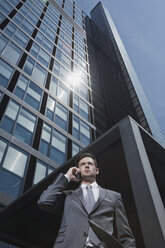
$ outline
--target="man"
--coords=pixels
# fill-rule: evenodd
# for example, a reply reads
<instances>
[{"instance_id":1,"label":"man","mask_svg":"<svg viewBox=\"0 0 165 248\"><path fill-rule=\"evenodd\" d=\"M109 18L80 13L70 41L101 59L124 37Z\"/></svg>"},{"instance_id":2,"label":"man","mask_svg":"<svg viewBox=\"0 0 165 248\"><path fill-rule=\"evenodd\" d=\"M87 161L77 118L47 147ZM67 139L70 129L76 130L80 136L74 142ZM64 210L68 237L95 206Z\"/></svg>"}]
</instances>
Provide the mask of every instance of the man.
<instances>
[{"instance_id":1,"label":"man","mask_svg":"<svg viewBox=\"0 0 165 248\"><path fill-rule=\"evenodd\" d=\"M43 192L38 202L39 206L44 210L56 213L62 212L63 215L61 225L57 237L55 241L54 248L90 248L94 247L103 248L135 248L135 242L126 217L122 201L120 194L100 187L96 182L96 177L99 171L95 157L89 153L83 153L77 158L76 167L71 167L66 174L60 174L56 179L53 184L49 186L47 190ZM66 191L70 181L78 182L81 180L81 185L75 190ZM81 179L78 178L81 174Z\"/></svg>"}]
</instances>

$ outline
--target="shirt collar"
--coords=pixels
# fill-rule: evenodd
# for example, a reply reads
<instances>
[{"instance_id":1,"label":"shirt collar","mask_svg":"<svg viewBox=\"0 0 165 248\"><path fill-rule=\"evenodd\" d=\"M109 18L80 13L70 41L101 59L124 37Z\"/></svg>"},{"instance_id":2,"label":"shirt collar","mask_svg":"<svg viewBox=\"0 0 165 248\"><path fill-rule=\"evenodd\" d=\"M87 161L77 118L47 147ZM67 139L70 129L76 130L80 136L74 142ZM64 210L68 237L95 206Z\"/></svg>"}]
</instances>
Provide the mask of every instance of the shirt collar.
<instances>
[{"instance_id":1,"label":"shirt collar","mask_svg":"<svg viewBox=\"0 0 165 248\"><path fill-rule=\"evenodd\" d=\"M98 186L98 185L96 181L94 182L91 184L89 184L93 187L91 188L97 188ZM86 187L87 185L82 183L81 186L82 189L86 189Z\"/></svg>"}]
</instances>

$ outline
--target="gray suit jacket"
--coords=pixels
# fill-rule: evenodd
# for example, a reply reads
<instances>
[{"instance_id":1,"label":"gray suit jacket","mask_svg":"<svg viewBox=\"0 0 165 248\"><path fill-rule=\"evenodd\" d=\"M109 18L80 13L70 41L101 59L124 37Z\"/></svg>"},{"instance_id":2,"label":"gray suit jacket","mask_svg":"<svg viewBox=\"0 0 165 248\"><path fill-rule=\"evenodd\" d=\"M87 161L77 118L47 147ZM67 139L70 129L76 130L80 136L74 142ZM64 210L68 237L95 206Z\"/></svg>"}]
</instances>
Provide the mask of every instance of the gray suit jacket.
<instances>
[{"instance_id":1,"label":"gray suit jacket","mask_svg":"<svg viewBox=\"0 0 165 248\"><path fill-rule=\"evenodd\" d=\"M87 235L90 224L97 235L102 241L107 243L108 247L113 248L117 248L121 247L126 248L135 248L135 241L129 226L125 212L120 194L103 188L99 187L99 197L92 211L89 214L86 210L83 203L83 193L81 187L73 191L67 191L68 182L64 175L60 174L54 182L54 183L49 186L47 190L43 192L38 202L40 208L53 213L62 213L63 215L61 225L57 237L55 241L54 248L83 248L87 238ZM116 239L112 236L115 232Z\"/></svg>"}]
</instances>

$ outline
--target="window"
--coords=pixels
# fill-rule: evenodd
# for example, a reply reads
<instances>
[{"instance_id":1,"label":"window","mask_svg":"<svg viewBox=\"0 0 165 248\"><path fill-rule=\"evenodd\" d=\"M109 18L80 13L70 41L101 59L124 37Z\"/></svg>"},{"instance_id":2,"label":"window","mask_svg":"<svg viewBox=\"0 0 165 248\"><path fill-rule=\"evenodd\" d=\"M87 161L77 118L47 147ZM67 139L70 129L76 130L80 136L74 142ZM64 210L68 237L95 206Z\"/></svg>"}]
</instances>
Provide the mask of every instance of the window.
<instances>
[{"instance_id":1,"label":"window","mask_svg":"<svg viewBox=\"0 0 165 248\"><path fill-rule=\"evenodd\" d=\"M72 30L69 30L62 22L60 28L60 29L65 32L65 36L67 34L70 39L72 39Z\"/></svg>"},{"instance_id":2,"label":"window","mask_svg":"<svg viewBox=\"0 0 165 248\"><path fill-rule=\"evenodd\" d=\"M1 0L0 3L0 7L1 11L5 13L7 16L13 9L13 7L4 0Z\"/></svg>"},{"instance_id":3,"label":"window","mask_svg":"<svg viewBox=\"0 0 165 248\"><path fill-rule=\"evenodd\" d=\"M47 10L50 12L50 10L51 10L53 14L49 15L51 14L47 14L50 16L53 18L54 18L54 15L58 17L59 20L60 16L60 13L56 10L58 9L52 8L52 6L50 3ZM62 1L61 0L61 2L62 2ZM47 12L46 11L46 13L47 13Z\"/></svg>"},{"instance_id":4,"label":"window","mask_svg":"<svg viewBox=\"0 0 165 248\"><path fill-rule=\"evenodd\" d=\"M6 131L7 132L14 135L16 138L29 145L33 144L32 143L32 139L34 134L34 130L36 121L36 117L28 111L23 108L20 108L20 105L16 104L14 101L10 101L7 108L4 116L1 123L0 127Z\"/></svg>"},{"instance_id":5,"label":"window","mask_svg":"<svg viewBox=\"0 0 165 248\"><path fill-rule=\"evenodd\" d=\"M67 110L64 106L57 102L55 110L55 122L57 125L65 130L67 130L68 115L68 111Z\"/></svg>"},{"instance_id":6,"label":"window","mask_svg":"<svg viewBox=\"0 0 165 248\"><path fill-rule=\"evenodd\" d=\"M22 31L18 29L15 34L13 38L21 47L25 48L27 43L29 39L27 35L25 35Z\"/></svg>"},{"instance_id":7,"label":"window","mask_svg":"<svg viewBox=\"0 0 165 248\"><path fill-rule=\"evenodd\" d=\"M43 22L44 23L48 26L54 31L53 26L56 28L57 31L57 28L55 24L51 21L47 15L44 15Z\"/></svg>"},{"instance_id":8,"label":"window","mask_svg":"<svg viewBox=\"0 0 165 248\"><path fill-rule=\"evenodd\" d=\"M80 83L82 83L86 85L88 85L88 76L86 72L81 69L81 68L77 66L78 65L74 63L73 72L73 73L77 73L75 74L79 73L79 79Z\"/></svg>"},{"instance_id":9,"label":"window","mask_svg":"<svg viewBox=\"0 0 165 248\"><path fill-rule=\"evenodd\" d=\"M49 97L48 98L46 112L46 117L53 121L54 117L54 113L55 105L56 102L53 98Z\"/></svg>"},{"instance_id":10,"label":"window","mask_svg":"<svg viewBox=\"0 0 165 248\"><path fill-rule=\"evenodd\" d=\"M90 141L90 128L85 122L81 121L78 117L74 115L73 118L73 132L72 132L74 137L81 141L85 146L89 145Z\"/></svg>"},{"instance_id":11,"label":"window","mask_svg":"<svg viewBox=\"0 0 165 248\"><path fill-rule=\"evenodd\" d=\"M22 28L27 34L32 35L33 29L34 31L34 26L31 24L25 19L21 22L23 23L20 25Z\"/></svg>"},{"instance_id":12,"label":"window","mask_svg":"<svg viewBox=\"0 0 165 248\"><path fill-rule=\"evenodd\" d=\"M86 103L76 95L74 95L73 102L73 107L75 111L81 115L81 116L87 120L89 119L89 115L88 104Z\"/></svg>"},{"instance_id":13,"label":"window","mask_svg":"<svg viewBox=\"0 0 165 248\"><path fill-rule=\"evenodd\" d=\"M78 52L79 57L80 55L85 61L86 59L86 54L84 50L82 50L75 42L74 47L74 49L77 54Z\"/></svg>"},{"instance_id":14,"label":"window","mask_svg":"<svg viewBox=\"0 0 165 248\"><path fill-rule=\"evenodd\" d=\"M31 145L32 144L32 140L34 132L34 129L36 121L36 117L29 112L24 109L21 109L21 110L18 117L15 129L13 135L20 140L25 143L29 145Z\"/></svg>"},{"instance_id":15,"label":"window","mask_svg":"<svg viewBox=\"0 0 165 248\"><path fill-rule=\"evenodd\" d=\"M87 66L86 62L75 53L74 54L74 61L80 66L82 66L80 67L86 71L87 70Z\"/></svg>"},{"instance_id":16,"label":"window","mask_svg":"<svg viewBox=\"0 0 165 248\"><path fill-rule=\"evenodd\" d=\"M60 16L60 13L54 8L49 9L51 8L49 7L48 6L46 13L47 15L51 20L52 21L57 25L58 25Z\"/></svg>"},{"instance_id":17,"label":"window","mask_svg":"<svg viewBox=\"0 0 165 248\"><path fill-rule=\"evenodd\" d=\"M44 35L40 32L38 30L35 40L39 43L40 47L41 47L45 48L50 54L51 52L53 47L53 43L46 38L45 35Z\"/></svg>"},{"instance_id":18,"label":"window","mask_svg":"<svg viewBox=\"0 0 165 248\"><path fill-rule=\"evenodd\" d=\"M0 14L0 23L2 23L4 21L5 17L1 12Z\"/></svg>"},{"instance_id":19,"label":"window","mask_svg":"<svg viewBox=\"0 0 165 248\"><path fill-rule=\"evenodd\" d=\"M16 64L17 64L19 60L22 53L22 50L17 47L16 45L11 42L7 42L9 43L4 47L3 51L1 51L3 56L8 59L11 63Z\"/></svg>"},{"instance_id":20,"label":"window","mask_svg":"<svg viewBox=\"0 0 165 248\"><path fill-rule=\"evenodd\" d=\"M86 86L81 83L80 86L80 94L84 99L88 100L88 91Z\"/></svg>"},{"instance_id":21,"label":"window","mask_svg":"<svg viewBox=\"0 0 165 248\"><path fill-rule=\"evenodd\" d=\"M57 49L56 48L56 53L55 57L64 65L69 69L71 69L71 60L64 54L63 54L61 50Z\"/></svg>"},{"instance_id":22,"label":"window","mask_svg":"<svg viewBox=\"0 0 165 248\"><path fill-rule=\"evenodd\" d=\"M29 22L32 22L35 26L38 20L38 18L24 5L23 5L20 10L20 11L25 18L25 15L27 19L31 21ZM35 10L35 7L33 7L33 10ZM32 10L32 7L31 8ZM41 14L41 11L40 12Z\"/></svg>"},{"instance_id":23,"label":"window","mask_svg":"<svg viewBox=\"0 0 165 248\"><path fill-rule=\"evenodd\" d=\"M50 57L44 50L39 47L41 46L39 46L35 43L34 42L31 48L30 53L36 58L44 65L47 67L48 67L49 63Z\"/></svg>"},{"instance_id":24,"label":"window","mask_svg":"<svg viewBox=\"0 0 165 248\"><path fill-rule=\"evenodd\" d=\"M28 154L24 152L24 151L13 145L9 145L8 149L5 150L8 150L4 152L4 158L2 163L2 167L0 173L0 190L5 192L8 194L14 196L12 197L17 197L21 192L23 179L25 172L26 167L28 159ZM14 157L14 161L13 159Z\"/></svg>"},{"instance_id":25,"label":"window","mask_svg":"<svg viewBox=\"0 0 165 248\"><path fill-rule=\"evenodd\" d=\"M57 27L54 27L53 31L48 28L43 22L40 26L40 30L46 35L44 36L48 36L46 37L50 39L50 40L54 42L55 40L56 35Z\"/></svg>"},{"instance_id":26,"label":"window","mask_svg":"<svg viewBox=\"0 0 165 248\"><path fill-rule=\"evenodd\" d=\"M44 86L47 72L46 71L44 68L37 63L30 57L28 57L25 64L24 69L25 72L33 78L31 79L33 79L40 85Z\"/></svg>"},{"instance_id":27,"label":"window","mask_svg":"<svg viewBox=\"0 0 165 248\"><path fill-rule=\"evenodd\" d=\"M60 84L58 88L58 91L57 96L59 99L59 101L60 99L63 103L68 104L68 100L69 94L68 90L64 85Z\"/></svg>"},{"instance_id":28,"label":"window","mask_svg":"<svg viewBox=\"0 0 165 248\"><path fill-rule=\"evenodd\" d=\"M0 35L0 50L1 54L7 44L9 40L4 36L2 35Z\"/></svg>"},{"instance_id":29,"label":"window","mask_svg":"<svg viewBox=\"0 0 165 248\"><path fill-rule=\"evenodd\" d=\"M62 105L54 100L53 98L49 97L47 103L46 113L46 117L55 122L59 127L65 129L63 130L67 130L68 113L67 109Z\"/></svg>"},{"instance_id":30,"label":"window","mask_svg":"<svg viewBox=\"0 0 165 248\"><path fill-rule=\"evenodd\" d=\"M34 182L33 183L35 184L42 180L44 178L51 173L54 169L54 168L39 160L38 159L36 166L35 174L34 178Z\"/></svg>"},{"instance_id":31,"label":"window","mask_svg":"<svg viewBox=\"0 0 165 248\"><path fill-rule=\"evenodd\" d=\"M0 139L0 164L2 160L4 155L5 150L7 146L7 142L4 141L6 140Z\"/></svg>"},{"instance_id":32,"label":"window","mask_svg":"<svg viewBox=\"0 0 165 248\"><path fill-rule=\"evenodd\" d=\"M39 18L42 12L43 6L44 8L43 4L41 7L42 9L39 9L38 6L38 0L36 4L37 4L37 6L33 4L31 8L32 12L33 11Z\"/></svg>"},{"instance_id":33,"label":"window","mask_svg":"<svg viewBox=\"0 0 165 248\"><path fill-rule=\"evenodd\" d=\"M52 136L52 140L50 154L50 158L56 162L61 165L62 164L65 162L66 158L66 137L58 132L59 131L53 130Z\"/></svg>"},{"instance_id":34,"label":"window","mask_svg":"<svg viewBox=\"0 0 165 248\"><path fill-rule=\"evenodd\" d=\"M76 155L81 149L81 147L77 144L74 142L72 142L72 156Z\"/></svg>"},{"instance_id":35,"label":"window","mask_svg":"<svg viewBox=\"0 0 165 248\"><path fill-rule=\"evenodd\" d=\"M33 29L34 31L34 26L27 21L21 14L17 12L17 13L14 17L13 19L15 23L19 25L24 31L25 32L30 35L32 35Z\"/></svg>"},{"instance_id":36,"label":"window","mask_svg":"<svg viewBox=\"0 0 165 248\"><path fill-rule=\"evenodd\" d=\"M67 138L62 134L56 130L45 124L43 126L41 139L40 144L40 152L49 157L54 161L60 165L66 161L66 146Z\"/></svg>"},{"instance_id":37,"label":"window","mask_svg":"<svg viewBox=\"0 0 165 248\"><path fill-rule=\"evenodd\" d=\"M66 69L55 60L54 63L53 72L61 79L66 83L69 81L70 71L69 71Z\"/></svg>"},{"instance_id":38,"label":"window","mask_svg":"<svg viewBox=\"0 0 165 248\"><path fill-rule=\"evenodd\" d=\"M59 35L61 39L61 40L65 41L69 46L72 46L72 38L67 36L61 29Z\"/></svg>"},{"instance_id":39,"label":"window","mask_svg":"<svg viewBox=\"0 0 165 248\"><path fill-rule=\"evenodd\" d=\"M82 121L80 119L80 140L83 144L88 145L89 145L90 141L90 130L89 126Z\"/></svg>"},{"instance_id":40,"label":"window","mask_svg":"<svg viewBox=\"0 0 165 248\"><path fill-rule=\"evenodd\" d=\"M14 25L11 21L6 27L4 30L5 33L10 37L12 37L14 33L15 33L17 29L16 25Z\"/></svg>"},{"instance_id":41,"label":"window","mask_svg":"<svg viewBox=\"0 0 165 248\"><path fill-rule=\"evenodd\" d=\"M50 88L49 89L51 93L55 96L57 95L57 91L58 79L56 77L52 76L51 79L50 84Z\"/></svg>"},{"instance_id":42,"label":"window","mask_svg":"<svg viewBox=\"0 0 165 248\"><path fill-rule=\"evenodd\" d=\"M13 173L14 173L19 176L22 177L23 177L25 169L26 161L27 161L27 157L24 153L20 153L19 150L15 149L12 145L8 148L8 151L5 158L3 165L3 168L5 168ZM13 158L15 158L14 160L13 162Z\"/></svg>"},{"instance_id":43,"label":"window","mask_svg":"<svg viewBox=\"0 0 165 248\"><path fill-rule=\"evenodd\" d=\"M28 159L28 154L14 145L10 145L8 146L7 142L1 139L0 142L0 154L3 154L2 165L0 172L0 190L5 192L10 195L14 197L16 197L20 194L22 186L22 180L24 176L27 163Z\"/></svg>"},{"instance_id":44,"label":"window","mask_svg":"<svg viewBox=\"0 0 165 248\"><path fill-rule=\"evenodd\" d=\"M36 85L32 82L22 75L21 75L19 79L15 88L14 93L15 95L22 99L31 106L37 110L39 110L40 103L42 94L42 90Z\"/></svg>"},{"instance_id":45,"label":"window","mask_svg":"<svg viewBox=\"0 0 165 248\"><path fill-rule=\"evenodd\" d=\"M49 157L50 144L51 138L51 127L47 126L49 125L43 124L41 139L40 144L40 149L39 149L41 153Z\"/></svg>"},{"instance_id":46,"label":"window","mask_svg":"<svg viewBox=\"0 0 165 248\"><path fill-rule=\"evenodd\" d=\"M7 87L9 81L10 81L12 74L14 70L13 67L11 67L8 63L7 64L4 60L0 59L0 85L4 86L2 87Z\"/></svg>"},{"instance_id":47,"label":"window","mask_svg":"<svg viewBox=\"0 0 165 248\"><path fill-rule=\"evenodd\" d=\"M57 46L66 54L70 57L71 57L71 48L67 45L60 39L58 39L58 41Z\"/></svg>"},{"instance_id":48,"label":"window","mask_svg":"<svg viewBox=\"0 0 165 248\"><path fill-rule=\"evenodd\" d=\"M34 1L38 8L39 6L42 10L43 9L45 4L44 1L42 1L34 0L33 3ZM31 6L32 5L30 1L26 1L25 5L26 3L28 6L28 3L30 8Z\"/></svg>"},{"instance_id":49,"label":"window","mask_svg":"<svg viewBox=\"0 0 165 248\"><path fill-rule=\"evenodd\" d=\"M81 116L87 120L89 120L89 113L87 112L89 112L88 108L88 104L83 101L84 100L79 99L79 112Z\"/></svg>"},{"instance_id":50,"label":"window","mask_svg":"<svg viewBox=\"0 0 165 248\"><path fill-rule=\"evenodd\" d=\"M75 39L76 38L75 40L78 45L81 41L82 45L84 45L84 37L79 33L77 29L74 29L74 34L76 35ZM80 44L80 46L81 46L81 45ZM85 49L84 48L84 50L85 50Z\"/></svg>"},{"instance_id":51,"label":"window","mask_svg":"<svg viewBox=\"0 0 165 248\"><path fill-rule=\"evenodd\" d=\"M75 138L78 139L79 139L79 118L77 116L73 115L73 129L72 133Z\"/></svg>"},{"instance_id":52,"label":"window","mask_svg":"<svg viewBox=\"0 0 165 248\"><path fill-rule=\"evenodd\" d=\"M0 127L3 129L7 132L11 134L13 130L15 121L17 117L19 108L19 105L12 101L10 101L6 110L5 114L1 123Z\"/></svg>"}]
</instances>

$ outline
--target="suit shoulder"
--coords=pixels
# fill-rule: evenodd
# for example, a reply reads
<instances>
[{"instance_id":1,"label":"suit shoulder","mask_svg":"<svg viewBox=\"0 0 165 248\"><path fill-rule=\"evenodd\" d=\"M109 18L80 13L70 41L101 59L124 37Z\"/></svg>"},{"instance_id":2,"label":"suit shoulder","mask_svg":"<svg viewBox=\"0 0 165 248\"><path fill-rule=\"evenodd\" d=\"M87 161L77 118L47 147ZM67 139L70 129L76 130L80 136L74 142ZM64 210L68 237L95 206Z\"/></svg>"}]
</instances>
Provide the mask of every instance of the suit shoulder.
<instances>
[{"instance_id":1,"label":"suit shoulder","mask_svg":"<svg viewBox=\"0 0 165 248\"><path fill-rule=\"evenodd\" d=\"M110 198L117 199L121 198L121 194L115 191L114 191L107 189L107 193Z\"/></svg>"}]
</instances>

